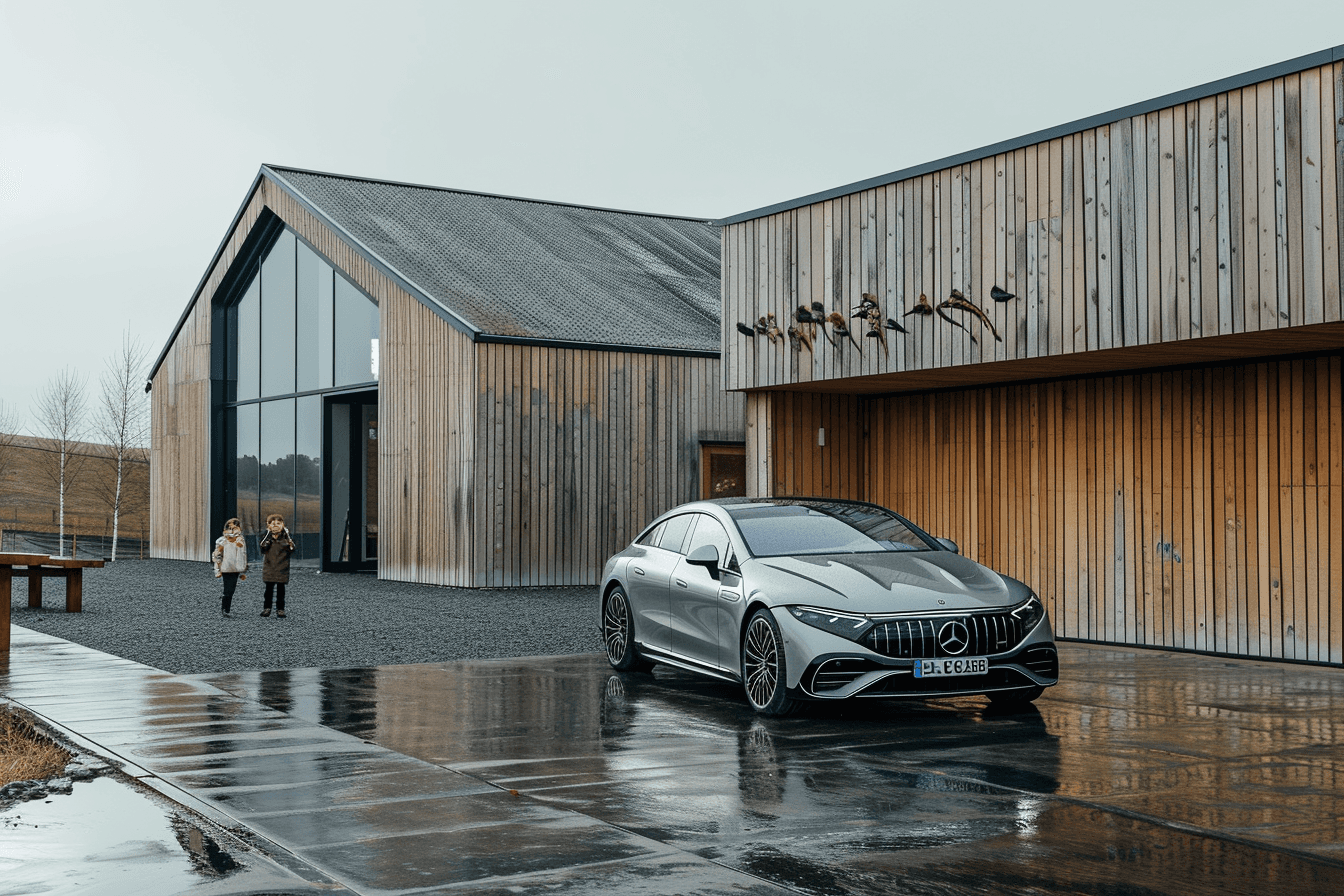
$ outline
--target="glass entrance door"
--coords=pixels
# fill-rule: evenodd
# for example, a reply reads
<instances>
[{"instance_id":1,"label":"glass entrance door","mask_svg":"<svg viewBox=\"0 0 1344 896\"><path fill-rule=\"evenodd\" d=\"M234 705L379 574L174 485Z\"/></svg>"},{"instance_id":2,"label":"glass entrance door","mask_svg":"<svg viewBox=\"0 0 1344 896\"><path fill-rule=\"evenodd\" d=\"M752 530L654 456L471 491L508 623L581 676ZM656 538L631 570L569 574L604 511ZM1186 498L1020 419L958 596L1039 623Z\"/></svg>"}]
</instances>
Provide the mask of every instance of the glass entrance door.
<instances>
[{"instance_id":1,"label":"glass entrance door","mask_svg":"<svg viewBox=\"0 0 1344 896\"><path fill-rule=\"evenodd\" d=\"M329 397L325 403L326 472L323 568L332 571L376 571L378 554L378 427L377 392Z\"/></svg>"}]
</instances>

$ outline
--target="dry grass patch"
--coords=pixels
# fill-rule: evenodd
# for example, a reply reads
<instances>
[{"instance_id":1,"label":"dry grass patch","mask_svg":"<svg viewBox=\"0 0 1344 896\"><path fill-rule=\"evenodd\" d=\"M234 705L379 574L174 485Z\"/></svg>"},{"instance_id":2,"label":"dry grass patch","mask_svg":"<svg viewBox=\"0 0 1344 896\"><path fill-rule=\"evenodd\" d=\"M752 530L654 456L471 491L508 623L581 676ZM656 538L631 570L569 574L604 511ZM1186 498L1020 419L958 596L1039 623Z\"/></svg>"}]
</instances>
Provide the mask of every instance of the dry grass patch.
<instances>
[{"instance_id":1,"label":"dry grass patch","mask_svg":"<svg viewBox=\"0 0 1344 896\"><path fill-rule=\"evenodd\" d=\"M44 780L59 774L72 757L71 753L57 745L37 730L26 717L6 706L0 706L0 787L15 781L34 780Z\"/></svg>"}]
</instances>

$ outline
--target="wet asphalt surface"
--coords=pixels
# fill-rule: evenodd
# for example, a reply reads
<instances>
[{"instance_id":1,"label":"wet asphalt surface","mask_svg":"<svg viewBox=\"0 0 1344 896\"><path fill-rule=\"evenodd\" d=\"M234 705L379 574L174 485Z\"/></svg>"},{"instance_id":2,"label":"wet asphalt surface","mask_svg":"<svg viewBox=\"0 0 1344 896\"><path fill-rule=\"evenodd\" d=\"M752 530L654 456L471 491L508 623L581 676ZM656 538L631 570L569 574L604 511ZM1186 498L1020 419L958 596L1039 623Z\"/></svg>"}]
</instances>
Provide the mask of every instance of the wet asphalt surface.
<instances>
[{"instance_id":1,"label":"wet asphalt surface","mask_svg":"<svg viewBox=\"0 0 1344 896\"><path fill-rule=\"evenodd\" d=\"M15 627L15 651L0 693L98 746L139 783L182 801L259 852L237 858L243 868L284 870L290 885L264 892L447 893L902 893L1287 894L1344 892L1344 792L1340 780L1344 671L1072 644L1061 645L1062 682L1031 711L996 715L977 699L826 706L783 720L751 714L738 689L660 668L651 675L617 675L595 654L331 669L244 671L177 676ZM236 872L199 874L191 894L258 892Z\"/></svg>"}]
</instances>

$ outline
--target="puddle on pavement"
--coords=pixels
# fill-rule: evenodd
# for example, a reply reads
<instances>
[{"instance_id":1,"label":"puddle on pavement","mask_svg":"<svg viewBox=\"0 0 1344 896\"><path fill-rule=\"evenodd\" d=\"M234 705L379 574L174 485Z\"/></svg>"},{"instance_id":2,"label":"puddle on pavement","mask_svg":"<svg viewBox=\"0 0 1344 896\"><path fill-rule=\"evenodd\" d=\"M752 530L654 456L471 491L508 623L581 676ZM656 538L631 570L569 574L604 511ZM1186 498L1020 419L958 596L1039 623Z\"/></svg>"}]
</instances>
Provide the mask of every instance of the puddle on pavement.
<instances>
[{"instance_id":1,"label":"puddle on pavement","mask_svg":"<svg viewBox=\"0 0 1344 896\"><path fill-rule=\"evenodd\" d=\"M0 896L82 894L153 896L174 894L250 892L295 893L312 891L307 881L287 881L270 862L243 861L247 847L166 799L118 777L106 776L74 784L71 792L13 804L0 811Z\"/></svg>"}]
</instances>

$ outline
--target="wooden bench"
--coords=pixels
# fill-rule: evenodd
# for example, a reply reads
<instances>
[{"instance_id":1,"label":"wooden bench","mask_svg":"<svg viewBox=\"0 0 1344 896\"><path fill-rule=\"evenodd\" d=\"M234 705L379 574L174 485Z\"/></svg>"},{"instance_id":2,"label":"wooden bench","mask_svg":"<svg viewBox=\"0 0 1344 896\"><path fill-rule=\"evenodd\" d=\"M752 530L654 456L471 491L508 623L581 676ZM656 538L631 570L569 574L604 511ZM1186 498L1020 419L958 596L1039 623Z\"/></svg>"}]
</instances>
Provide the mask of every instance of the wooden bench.
<instances>
[{"instance_id":1,"label":"wooden bench","mask_svg":"<svg viewBox=\"0 0 1344 896\"><path fill-rule=\"evenodd\" d=\"M84 560L23 553L0 553L0 657L6 657L9 651L12 584L13 578L26 578L28 582L28 608L38 609L42 608L42 579L50 577L64 578L66 587L66 612L82 612L82 571L87 568L100 568L105 565L103 560Z\"/></svg>"}]
</instances>

